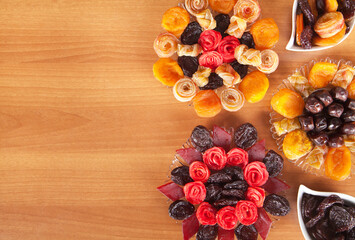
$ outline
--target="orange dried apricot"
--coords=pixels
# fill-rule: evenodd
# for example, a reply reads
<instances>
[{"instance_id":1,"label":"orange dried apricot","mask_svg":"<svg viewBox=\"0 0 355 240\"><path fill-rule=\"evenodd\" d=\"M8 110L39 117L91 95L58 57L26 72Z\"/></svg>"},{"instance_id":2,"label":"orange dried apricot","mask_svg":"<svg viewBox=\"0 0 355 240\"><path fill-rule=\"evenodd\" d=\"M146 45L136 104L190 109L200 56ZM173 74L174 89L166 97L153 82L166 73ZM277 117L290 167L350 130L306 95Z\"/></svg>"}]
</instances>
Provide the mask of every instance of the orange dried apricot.
<instances>
[{"instance_id":1,"label":"orange dried apricot","mask_svg":"<svg viewBox=\"0 0 355 240\"><path fill-rule=\"evenodd\" d=\"M187 26L190 20L189 13L184 9L180 7L175 7L168 9L164 14L162 20L162 26L164 29L178 37L179 37Z\"/></svg>"},{"instance_id":2,"label":"orange dried apricot","mask_svg":"<svg viewBox=\"0 0 355 240\"><path fill-rule=\"evenodd\" d=\"M309 74L308 80L310 85L315 89L322 88L326 87L329 83L334 77L337 71L337 65L333 63L323 62L317 62L312 68Z\"/></svg>"},{"instance_id":3,"label":"orange dried apricot","mask_svg":"<svg viewBox=\"0 0 355 240\"><path fill-rule=\"evenodd\" d=\"M221 111L222 107L220 99L216 93L212 90L202 90L197 93L197 94L193 99L193 105L196 112L198 116L203 117L213 117L215 116Z\"/></svg>"},{"instance_id":4,"label":"orange dried apricot","mask_svg":"<svg viewBox=\"0 0 355 240\"><path fill-rule=\"evenodd\" d=\"M237 1L238 0L209 0L209 4L212 10L222 13L227 14L232 10L234 6Z\"/></svg>"},{"instance_id":5,"label":"orange dried apricot","mask_svg":"<svg viewBox=\"0 0 355 240\"><path fill-rule=\"evenodd\" d=\"M327 12L333 12L337 11L338 7L338 1L336 0L325 0L325 8Z\"/></svg>"},{"instance_id":6,"label":"orange dried apricot","mask_svg":"<svg viewBox=\"0 0 355 240\"><path fill-rule=\"evenodd\" d=\"M283 141L283 152L288 159L293 160L297 160L311 151L313 146L312 143L307 136L306 132L303 131L299 129L298 129L291 132L286 135Z\"/></svg>"},{"instance_id":7,"label":"orange dried apricot","mask_svg":"<svg viewBox=\"0 0 355 240\"><path fill-rule=\"evenodd\" d=\"M271 100L271 105L274 110L281 115L287 118L292 119L299 116L303 113L304 105L304 101L302 97L297 93L289 89L282 89L274 95Z\"/></svg>"},{"instance_id":8,"label":"orange dried apricot","mask_svg":"<svg viewBox=\"0 0 355 240\"><path fill-rule=\"evenodd\" d=\"M261 50L268 49L272 48L279 40L279 29L274 19L270 18L266 18L257 21L253 24L250 30L254 40L256 48L257 49Z\"/></svg>"},{"instance_id":9,"label":"orange dried apricot","mask_svg":"<svg viewBox=\"0 0 355 240\"><path fill-rule=\"evenodd\" d=\"M263 73L257 70L255 70L245 76L239 86L240 91L244 94L245 98L248 102L253 103L257 102L263 99L269 87L269 81L266 75Z\"/></svg>"},{"instance_id":10,"label":"orange dried apricot","mask_svg":"<svg viewBox=\"0 0 355 240\"><path fill-rule=\"evenodd\" d=\"M160 81L163 84L169 86L174 86L176 82L184 76L183 72L181 68L178 64L177 62L170 58L160 58L153 66L153 73L156 79Z\"/></svg>"},{"instance_id":11,"label":"orange dried apricot","mask_svg":"<svg viewBox=\"0 0 355 240\"><path fill-rule=\"evenodd\" d=\"M329 46L334 45L340 41L344 36L346 32L346 25L344 25L343 29L338 33L335 35L329 38L322 38L317 35L313 38L313 44L319 46Z\"/></svg>"},{"instance_id":12,"label":"orange dried apricot","mask_svg":"<svg viewBox=\"0 0 355 240\"><path fill-rule=\"evenodd\" d=\"M343 147L335 148L330 148L326 157L324 165L325 167L325 174L330 178L337 181L341 181L344 180L349 177L351 170L351 153L349 149L345 146L341 146Z\"/></svg>"},{"instance_id":13,"label":"orange dried apricot","mask_svg":"<svg viewBox=\"0 0 355 240\"><path fill-rule=\"evenodd\" d=\"M354 99L355 99L355 78L354 81L353 79L349 85L348 85L347 89L349 96L349 98Z\"/></svg>"}]
</instances>

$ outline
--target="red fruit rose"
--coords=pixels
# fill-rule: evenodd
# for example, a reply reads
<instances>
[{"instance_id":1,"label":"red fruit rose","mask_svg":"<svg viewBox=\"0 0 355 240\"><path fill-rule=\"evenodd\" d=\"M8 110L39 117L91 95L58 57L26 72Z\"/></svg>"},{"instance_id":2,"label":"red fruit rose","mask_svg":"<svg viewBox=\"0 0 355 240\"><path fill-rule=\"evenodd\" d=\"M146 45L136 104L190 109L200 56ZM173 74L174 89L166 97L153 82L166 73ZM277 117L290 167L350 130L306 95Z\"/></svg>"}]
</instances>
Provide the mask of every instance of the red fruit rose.
<instances>
[{"instance_id":1,"label":"red fruit rose","mask_svg":"<svg viewBox=\"0 0 355 240\"><path fill-rule=\"evenodd\" d=\"M215 170L220 170L224 168L226 164L227 160L227 158L224 149L220 147L215 147L208 149L203 155L203 160L204 162L210 169Z\"/></svg>"},{"instance_id":2,"label":"red fruit rose","mask_svg":"<svg viewBox=\"0 0 355 240\"><path fill-rule=\"evenodd\" d=\"M249 163L244 169L243 174L244 172L244 178L251 187L256 187L264 185L267 181L269 176L269 174L264 163L256 161L256 162Z\"/></svg>"},{"instance_id":3,"label":"red fruit rose","mask_svg":"<svg viewBox=\"0 0 355 240\"><path fill-rule=\"evenodd\" d=\"M207 67L213 69L214 69L223 64L223 58L221 54L215 51L210 51L212 52L206 52L201 55L199 59L199 64L202 66Z\"/></svg>"},{"instance_id":4,"label":"red fruit rose","mask_svg":"<svg viewBox=\"0 0 355 240\"><path fill-rule=\"evenodd\" d=\"M183 188L186 200L188 201L192 204L199 204L204 201L204 200L206 197L206 189L203 183L199 181L195 182L191 182L186 184Z\"/></svg>"},{"instance_id":5,"label":"red fruit rose","mask_svg":"<svg viewBox=\"0 0 355 240\"><path fill-rule=\"evenodd\" d=\"M235 59L234 55L235 49L236 47L240 45L240 43L238 39L236 37L232 36L226 36L220 43L217 50L223 57L225 63L229 63L234 61Z\"/></svg>"},{"instance_id":6,"label":"red fruit rose","mask_svg":"<svg viewBox=\"0 0 355 240\"><path fill-rule=\"evenodd\" d=\"M197 209L196 214L197 217L201 225L215 225L217 222L216 217L217 211L213 206L206 202L202 202Z\"/></svg>"},{"instance_id":7,"label":"red fruit rose","mask_svg":"<svg viewBox=\"0 0 355 240\"><path fill-rule=\"evenodd\" d=\"M246 195L246 199L254 203L259 208L263 207L263 203L265 198L265 191L263 188L257 187L249 187L247 190Z\"/></svg>"},{"instance_id":8,"label":"red fruit rose","mask_svg":"<svg viewBox=\"0 0 355 240\"><path fill-rule=\"evenodd\" d=\"M194 161L189 167L189 173L191 177L194 181L200 181L204 183L209 179L210 175L210 171L205 163L197 161Z\"/></svg>"},{"instance_id":9,"label":"red fruit rose","mask_svg":"<svg viewBox=\"0 0 355 240\"><path fill-rule=\"evenodd\" d=\"M198 41L199 45L201 46L204 51L214 51L218 46L222 39L221 33L214 30L207 30L202 32Z\"/></svg>"},{"instance_id":10,"label":"red fruit rose","mask_svg":"<svg viewBox=\"0 0 355 240\"><path fill-rule=\"evenodd\" d=\"M218 211L217 214L217 222L220 227L226 230L230 230L235 228L238 222L238 219L236 215L236 210L235 208L230 206L226 206Z\"/></svg>"},{"instance_id":11,"label":"red fruit rose","mask_svg":"<svg viewBox=\"0 0 355 240\"><path fill-rule=\"evenodd\" d=\"M241 200L240 202L239 200L236 206L236 215L240 223L244 225L251 225L255 223L257 221L258 217L258 209L256 205L253 202L249 201Z\"/></svg>"},{"instance_id":12,"label":"red fruit rose","mask_svg":"<svg viewBox=\"0 0 355 240\"><path fill-rule=\"evenodd\" d=\"M228 164L232 166L237 166L243 169L245 168L245 167L248 163L248 154L245 150L238 148L233 148L235 149L231 149L227 154L227 164Z\"/></svg>"}]
</instances>

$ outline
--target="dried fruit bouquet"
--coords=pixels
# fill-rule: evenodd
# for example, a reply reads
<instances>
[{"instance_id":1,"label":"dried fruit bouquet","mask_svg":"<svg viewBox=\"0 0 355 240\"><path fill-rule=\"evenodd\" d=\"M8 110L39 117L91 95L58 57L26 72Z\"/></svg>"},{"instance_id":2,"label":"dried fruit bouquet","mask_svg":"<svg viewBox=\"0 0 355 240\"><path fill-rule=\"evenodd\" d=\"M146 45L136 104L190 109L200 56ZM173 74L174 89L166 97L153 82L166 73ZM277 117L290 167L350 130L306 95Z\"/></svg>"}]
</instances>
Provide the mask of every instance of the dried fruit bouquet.
<instances>
[{"instance_id":1,"label":"dried fruit bouquet","mask_svg":"<svg viewBox=\"0 0 355 240\"><path fill-rule=\"evenodd\" d=\"M276 177L281 173L283 166L283 158L272 150L265 151L265 140L257 141L257 130L249 122L240 126L235 130L227 131L222 128L215 126L212 132L202 126L195 127L188 142L177 153L173 169L170 177L171 181L159 187L158 190L173 201L169 208L169 214L173 219L182 220L183 232L183 238L187 240L196 234L196 240L217 239L234 240L234 235L240 240L256 240L259 234L265 240L271 228L272 221L267 213L276 216L285 216L291 210L287 198L276 194L290 188L287 184Z\"/></svg>"}]
</instances>

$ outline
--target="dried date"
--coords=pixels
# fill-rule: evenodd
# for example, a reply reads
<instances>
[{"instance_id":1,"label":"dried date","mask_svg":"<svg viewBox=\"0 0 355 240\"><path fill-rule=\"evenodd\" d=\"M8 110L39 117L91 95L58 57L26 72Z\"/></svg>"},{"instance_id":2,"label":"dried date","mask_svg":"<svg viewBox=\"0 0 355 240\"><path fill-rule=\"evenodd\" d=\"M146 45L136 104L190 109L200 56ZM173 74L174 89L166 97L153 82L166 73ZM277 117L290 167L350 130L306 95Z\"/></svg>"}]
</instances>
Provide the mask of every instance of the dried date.
<instances>
[{"instance_id":1,"label":"dried date","mask_svg":"<svg viewBox=\"0 0 355 240\"><path fill-rule=\"evenodd\" d=\"M299 6L304 16L305 22L306 20L307 25L312 26L314 26L315 22L315 18L311 10L311 8L309 4L308 0L299 0Z\"/></svg>"},{"instance_id":2,"label":"dried date","mask_svg":"<svg viewBox=\"0 0 355 240\"><path fill-rule=\"evenodd\" d=\"M313 48L312 47L312 41L314 33L314 32L311 26L308 25L307 27L306 25L301 34L301 44L302 48L307 49Z\"/></svg>"}]
</instances>

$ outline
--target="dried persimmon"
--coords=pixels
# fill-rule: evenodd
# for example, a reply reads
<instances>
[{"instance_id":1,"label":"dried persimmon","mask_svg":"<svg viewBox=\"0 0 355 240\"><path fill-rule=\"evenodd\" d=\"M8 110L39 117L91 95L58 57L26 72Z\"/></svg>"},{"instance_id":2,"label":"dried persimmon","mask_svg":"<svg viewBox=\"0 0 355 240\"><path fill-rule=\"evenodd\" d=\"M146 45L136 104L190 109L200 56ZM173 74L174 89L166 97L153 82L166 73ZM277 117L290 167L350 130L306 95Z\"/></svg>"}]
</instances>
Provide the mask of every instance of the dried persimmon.
<instances>
[{"instance_id":1,"label":"dried persimmon","mask_svg":"<svg viewBox=\"0 0 355 240\"><path fill-rule=\"evenodd\" d=\"M268 49L272 48L279 40L279 29L274 19L270 18L266 18L257 21L253 24L250 30L250 31L253 36L256 48L257 49L261 50Z\"/></svg>"}]
</instances>

